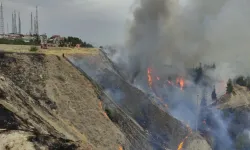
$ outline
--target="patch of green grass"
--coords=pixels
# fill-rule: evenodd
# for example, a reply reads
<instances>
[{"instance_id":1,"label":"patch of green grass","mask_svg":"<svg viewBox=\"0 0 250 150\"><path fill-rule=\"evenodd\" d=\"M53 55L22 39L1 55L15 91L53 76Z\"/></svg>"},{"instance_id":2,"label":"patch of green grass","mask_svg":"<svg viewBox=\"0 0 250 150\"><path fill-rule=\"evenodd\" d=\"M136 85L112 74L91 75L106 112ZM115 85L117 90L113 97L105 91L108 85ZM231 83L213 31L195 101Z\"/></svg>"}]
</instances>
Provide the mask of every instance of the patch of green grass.
<instances>
[{"instance_id":1,"label":"patch of green grass","mask_svg":"<svg viewBox=\"0 0 250 150\"><path fill-rule=\"evenodd\" d=\"M111 120L112 121L116 123L118 123L119 118L118 117L115 111L110 110L112 109L106 108L105 111L108 116Z\"/></svg>"},{"instance_id":2,"label":"patch of green grass","mask_svg":"<svg viewBox=\"0 0 250 150\"><path fill-rule=\"evenodd\" d=\"M29 50L29 51L34 52L38 51L38 48L35 46L31 46Z\"/></svg>"}]
</instances>

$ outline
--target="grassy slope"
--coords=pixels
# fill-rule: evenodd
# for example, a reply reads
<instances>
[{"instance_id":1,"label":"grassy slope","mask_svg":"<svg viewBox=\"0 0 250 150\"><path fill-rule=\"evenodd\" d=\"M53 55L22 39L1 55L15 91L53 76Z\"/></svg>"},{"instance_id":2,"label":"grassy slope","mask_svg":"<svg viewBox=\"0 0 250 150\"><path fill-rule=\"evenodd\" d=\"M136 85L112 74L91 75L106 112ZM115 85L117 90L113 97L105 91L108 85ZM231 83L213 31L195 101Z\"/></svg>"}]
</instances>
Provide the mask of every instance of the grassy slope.
<instances>
[{"instance_id":1,"label":"grassy slope","mask_svg":"<svg viewBox=\"0 0 250 150\"><path fill-rule=\"evenodd\" d=\"M41 50L37 53L42 53L46 54L38 57L31 55L7 54L7 57L16 60L10 62L3 60L4 67L0 67L1 74L11 79L11 80L34 98L40 101L41 104L48 109L49 113L53 114L58 119L62 126L61 127L57 126L58 122L53 123L53 120L47 119L47 122L53 126L63 131L63 128L67 130L68 126L70 127L71 131L79 140L88 141L97 149L107 150L112 149L118 149L118 146L124 144L124 139L123 135L113 123L103 115L103 110L100 109L99 104L99 100L91 83L88 79L81 75L81 73L65 60L61 57L62 53L69 54L78 52L82 54L93 54L98 53L97 49L90 49L72 50L66 49L62 50L51 49L47 50ZM0 48L8 52L27 53L31 53L28 51L29 46L0 45ZM56 103L57 107L56 111L51 111L47 105L47 98ZM43 115L42 118L49 118L49 116ZM84 139L86 135L87 139ZM67 128L63 127L67 126Z\"/></svg>"}]
</instances>

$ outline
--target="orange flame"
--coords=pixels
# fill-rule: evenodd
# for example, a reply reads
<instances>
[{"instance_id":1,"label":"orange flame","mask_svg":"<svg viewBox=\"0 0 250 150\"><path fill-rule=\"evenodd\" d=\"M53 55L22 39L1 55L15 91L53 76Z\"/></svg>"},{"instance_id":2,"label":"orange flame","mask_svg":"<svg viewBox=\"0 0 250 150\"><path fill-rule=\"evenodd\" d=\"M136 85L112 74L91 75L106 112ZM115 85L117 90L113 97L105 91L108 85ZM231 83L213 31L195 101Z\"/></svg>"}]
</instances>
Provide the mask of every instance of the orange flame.
<instances>
[{"instance_id":1,"label":"orange flame","mask_svg":"<svg viewBox=\"0 0 250 150\"><path fill-rule=\"evenodd\" d=\"M152 69L150 68L147 69L148 82L150 89L152 86L152 82L153 84L152 77Z\"/></svg>"},{"instance_id":2,"label":"orange flame","mask_svg":"<svg viewBox=\"0 0 250 150\"><path fill-rule=\"evenodd\" d=\"M99 104L99 108L102 109L102 102L100 100Z\"/></svg>"},{"instance_id":3,"label":"orange flame","mask_svg":"<svg viewBox=\"0 0 250 150\"><path fill-rule=\"evenodd\" d=\"M187 135L182 142L178 145L178 149L176 150L182 150L185 140L189 137Z\"/></svg>"},{"instance_id":4,"label":"orange flame","mask_svg":"<svg viewBox=\"0 0 250 150\"><path fill-rule=\"evenodd\" d=\"M104 112L102 112L104 116L108 119L109 119L109 118L106 112L102 111Z\"/></svg>"},{"instance_id":5,"label":"orange flame","mask_svg":"<svg viewBox=\"0 0 250 150\"><path fill-rule=\"evenodd\" d=\"M177 83L180 87L182 91L183 90L185 83L184 79L181 77L176 79L176 85Z\"/></svg>"},{"instance_id":6,"label":"orange flame","mask_svg":"<svg viewBox=\"0 0 250 150\"><path fill-rule=\"evenodd\" d=\"M118 150L123 150L122 146L120 144Z\"/></svg>"},{"instance_id":7,"label":"orange flame","mask_svg":"<svg viewBox=\"0 0 250 150\"><path fill-rule=\"evenodd\" d=\"M99 103L99 107L102 113L105 117L109 119L109 118L105 111L103 111L102 104L101 100Z\"/></svg>"},{"instance_id":8,"label":"orange flame","mask_svg":"<svg viewBox=\"0 0 250 150\"><path fill-rule=\"evenodd\" d=\"M183 140L179 145L177 150L182 150L184 142Z\"/></svg>"},{"instance_id":9,"label":"orange flame","mask_svg":"<svg viewBox=\"0 0 250 150\"><path fill-rule=\"evenodd\" d=\"M176 150L182 150L184 143L192 133L192 129L188 126L190 125L186 125L188 129L189 134L188 132L188 134L178 146L178 149Z\"/></svg>"}]
</instances>

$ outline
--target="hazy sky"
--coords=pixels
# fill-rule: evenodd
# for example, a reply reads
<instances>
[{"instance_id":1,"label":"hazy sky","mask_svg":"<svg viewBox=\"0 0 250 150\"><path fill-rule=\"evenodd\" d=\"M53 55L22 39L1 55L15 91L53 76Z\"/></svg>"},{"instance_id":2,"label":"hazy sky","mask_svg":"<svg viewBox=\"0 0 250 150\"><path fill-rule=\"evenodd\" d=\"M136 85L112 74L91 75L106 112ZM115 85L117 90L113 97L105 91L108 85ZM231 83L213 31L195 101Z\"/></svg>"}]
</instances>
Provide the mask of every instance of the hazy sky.
<instances>
[{"instance_id":1,"label":"hazy sky","mask_svg":"<svg viewBox=\"0 0 250 150\"><path fill-rule=\"evenodd\" d=\"M131 13L131 7L134 0L2 0L4 8L5 29L7 32L7 22L9 26L10 33L12 28L11 23L11 14L13 10L20 11L21 15L22 25L22 33L29 33L30 27L30 15L31 11L35 14L35 6L38 5L39 9L39 17L40 33L46 33L50 35L56 34L77 36L81 38L85 41L91 42L95 44L101 45L112 44L119 44L123 43L124 39L124 34L128 17Z\"/></svg>"}]
</instances>

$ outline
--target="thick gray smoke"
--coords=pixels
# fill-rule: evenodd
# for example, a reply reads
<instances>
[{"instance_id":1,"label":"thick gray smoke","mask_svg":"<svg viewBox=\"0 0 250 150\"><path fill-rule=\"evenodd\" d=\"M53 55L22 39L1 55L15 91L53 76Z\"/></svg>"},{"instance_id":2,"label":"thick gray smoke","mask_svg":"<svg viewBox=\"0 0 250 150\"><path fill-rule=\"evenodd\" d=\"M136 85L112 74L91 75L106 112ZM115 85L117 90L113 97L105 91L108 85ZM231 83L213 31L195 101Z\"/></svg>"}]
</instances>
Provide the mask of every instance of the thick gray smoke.
<instances>
[{"instance_id":1,"label":"thick gray smoke","mask_svg":"<svg viewBox=\"0 0 250 150\"><path fill-rule=\"evenodd\" d=\"M152 67L155 72L166 75L175 74L181 76L188 76L187 70L200 63L206 64L216 63L216 71L206 72L208 76L212 79L211 84L218 84L222 79L225 83L228 78L233 78L238 75L249 75L250 67L249 51L250 47L250 8L250 1L246 0L154 0L138 0L133 15L134 15L128 35L127 44L127 50L122 52L121 56L128 56L127 66L133 80L146 76L146 71L148 67ZM185 122L193 122L197 119L195 102L197 94L202 96L204 91L202 86L198 85L194 89L190 89L186 93L180 94L180 91L168 91L169 100L173 107L169 108L172 115ZM218 126L215 134L219 143L221 143L221 147L216 147L220 150L223 145L231 146L231 141L226 130L227 124L221 120L220 114L213 110ZM210 94L212 90L211 86L205 91ZM191 127L195 128L195 124L190 123ZM163 66L172 66L168 69L164 68Z\"/></svg>"},{"instance_id":2,"label":"thick gray smoke","mask_svg":"<svg viewBox=\"0 0 250 150\"><path fill-rule=\"evenodd\" d=\"M216 87L216 91L219 96L225 93L226 81L239 75L250 75L250 61L249 57L250 41L250 8L250 0L137 0L133 15L134 17L131 24L126 45L126 50L122 50L117 54L114 55L113 60L118 64L122 62L126 64L121 67L123 70L128 69L131 81L147 93L147 68L150 67L156 75L161 77L160 82L164 82L164 78L174 74L177 76L184 76L186 84L189 79L191 83L183 92L177 87L164 87L160 86L151 88L153 93L157 96L168 95L164 100L169 106L168 110L173 116L182 121L189 124L192 129L196 128L197 112L200 108L197 104L197 100L204 99L211 100L210 94L212 93L214 84ZM210 120L215 124L213 135L217 142L214 148L218 150L231 149L233 144L227 130L227 122L223 121L221 111L216 110L210 110ZM198 63L207 64L215 63L217 69L208 71L204 74L209 78L209 81L204 81L209 85L199 84L194 84L190 78L189 69L200 64Z\"/></svg>"},{"instance_id":3,"label":"thick gray smoke","mask_svg":"<svg viewBox=\"0 0 250 150\"><path fill-rule=\"evenodd\" d=\"M250 32L249 28L250 24L250 9L248 9L250 1L244 0L170 0L139 0L138 5L134 11L134 17L129 31L127 43L128 49L127 51L129 59L129 67L131 72L144 72L148 66L160 66L164 64L173 65L176 69L176 73L181 74L185 74L185 69L201 63L216 63L217 66L223 67L228 66L223 69L224 73L219 73L227 78L229 78L232 73L235 75L248 73L250 69L248 56L250 45Z\"/></svg>"}]
</instances>

